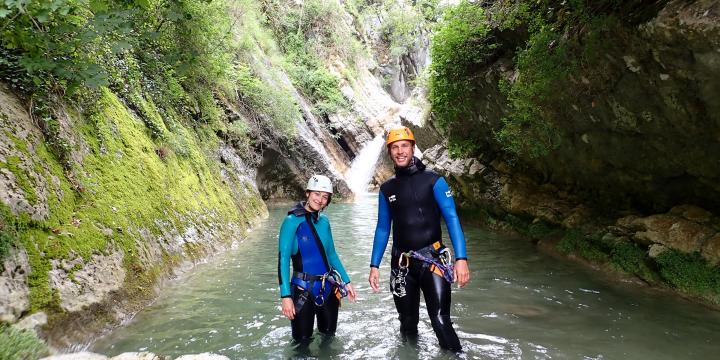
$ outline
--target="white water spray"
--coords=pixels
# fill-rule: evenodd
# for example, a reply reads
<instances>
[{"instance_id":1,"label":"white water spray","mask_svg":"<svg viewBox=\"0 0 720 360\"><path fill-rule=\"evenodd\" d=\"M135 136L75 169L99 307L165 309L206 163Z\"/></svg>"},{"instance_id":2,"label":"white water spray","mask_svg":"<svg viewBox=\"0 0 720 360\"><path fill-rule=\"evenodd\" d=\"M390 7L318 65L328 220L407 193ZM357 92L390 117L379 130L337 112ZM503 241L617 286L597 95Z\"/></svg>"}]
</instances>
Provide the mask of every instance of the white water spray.
<instances>
[{"instance_id":1,"label":"white water spray","mask_svg":"<svg viewBox=\"0 0 720 360\"><path fill-rule=\"evenodd\" d=\"M377 136L372 140L365 144L353 161L350 168L346 174L345 178L350 189L356 194L362 194L367 192L367 186L374 173L376 164L384 145L384 140L382 136Z\"/></svg>"}]
</instances>

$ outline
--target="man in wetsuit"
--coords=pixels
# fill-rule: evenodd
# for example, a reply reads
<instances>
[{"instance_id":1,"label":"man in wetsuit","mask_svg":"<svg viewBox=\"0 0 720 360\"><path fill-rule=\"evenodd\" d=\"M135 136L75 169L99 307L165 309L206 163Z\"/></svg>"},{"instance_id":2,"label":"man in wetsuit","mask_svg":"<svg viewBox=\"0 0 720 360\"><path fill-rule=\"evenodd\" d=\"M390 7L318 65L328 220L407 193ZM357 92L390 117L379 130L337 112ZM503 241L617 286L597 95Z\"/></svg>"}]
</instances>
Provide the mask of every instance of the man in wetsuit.
<instances>
[{"instance_id":1,"label":"man in wetsuit","mask_svg":"<svg viewBox=\"0 0 720 360\"><path fill-rule=\"evenodd\" d=\"M445 247L441 242L441 216L445 219L455 255L453 280L463 287L470 279L467 262L465 238L456 211L452 194L445 179L436 173L425 169L425 165L417 158L413 156L415 140L410 129L403 127L389 131L386 143L389 154L395 166L395 175L380 186L378 218L372 251L368 281L375 292L379 292L379 266L388 242L391 226L393 233L391 272L391 288L399 317L401 334L405 336L416 336L418 331L420 291L423 292L432 326L442 348L457 352L461 351L461 345L450 320L451 284L440 267L432 264L440 262ZM407 256L412 251L423 256L425 261Z\"/></svg>"}]
</instances>

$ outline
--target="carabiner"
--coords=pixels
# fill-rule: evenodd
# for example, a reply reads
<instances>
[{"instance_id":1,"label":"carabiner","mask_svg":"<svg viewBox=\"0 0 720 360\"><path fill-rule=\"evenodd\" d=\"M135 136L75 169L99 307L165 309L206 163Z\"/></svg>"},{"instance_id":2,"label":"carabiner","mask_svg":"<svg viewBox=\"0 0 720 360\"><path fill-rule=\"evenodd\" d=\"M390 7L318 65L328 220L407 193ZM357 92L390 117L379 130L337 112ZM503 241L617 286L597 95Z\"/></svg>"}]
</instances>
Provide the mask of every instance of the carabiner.
<instances>
[{"instance_id":1,"label":"carabiner","mask_svg":"<svg viewBox=\"0 0 720 360\"><path fill-rule=\"evenodd\" d=\"M410 261L410 256L411 258L410 252L406 253L401 253L399 258L398 261L398 267L402 269L405 269L409 267ZM404 266L403 263L403 258L407 259L406 260Z\"/></svg>"},{"instance_id":2,"label":"carabiner","mask_svg":"<svg viewBox=\"0 0 720 360\"><path fill-rule=\"evenodd\" d=\"M443 249L439 251L439 258L442 264L446 266L451 265L452 261L452 257L450 253L448 248L443 248Z\"/></svg>"}]
</instances>

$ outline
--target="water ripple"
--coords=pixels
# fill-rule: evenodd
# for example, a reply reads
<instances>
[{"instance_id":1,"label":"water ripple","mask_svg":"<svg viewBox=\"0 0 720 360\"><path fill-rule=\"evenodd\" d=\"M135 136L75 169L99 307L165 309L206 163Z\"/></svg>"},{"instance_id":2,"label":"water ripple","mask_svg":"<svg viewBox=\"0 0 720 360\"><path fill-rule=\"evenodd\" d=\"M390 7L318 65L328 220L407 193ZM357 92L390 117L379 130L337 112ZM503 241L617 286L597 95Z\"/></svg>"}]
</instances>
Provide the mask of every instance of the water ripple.
<instances>
[{"instance_id":1,"label":"water ripple","mask_svg":"<svg viewBox=\"0 0 720 360\"><path fill-rule=\"evenodd\" d=\"M717 336L720 332L720 314L664 295L624 285L609 285L590 271L539 254L529 241L512 239L465 226L472 277L471 283L463 289L453 288L452 318L465 351L459 356L440 350L423 303L417 340L404 339L398 334L399 326L392 297L385 287L380 294L373 293L366 281L375 221L377 196L365 195L356 204L332 204L327 214L331 219L337 248L358 292L358 303L342 302L336 338L316 337L307 349L292 345L289 321L281 314L277 285L277 234L285 209L272 209L270 218L234 248L191 270L166 287L158 300L129 323L95 344L91 350L113 356L128 351L146 351L173 356L188 353L214 352L235 359L277 359L300 358L357 359L659 359L715 358L717 350ZM382 281L387 282L389 247L380 270Z\"/></svg>"}]
</instances>

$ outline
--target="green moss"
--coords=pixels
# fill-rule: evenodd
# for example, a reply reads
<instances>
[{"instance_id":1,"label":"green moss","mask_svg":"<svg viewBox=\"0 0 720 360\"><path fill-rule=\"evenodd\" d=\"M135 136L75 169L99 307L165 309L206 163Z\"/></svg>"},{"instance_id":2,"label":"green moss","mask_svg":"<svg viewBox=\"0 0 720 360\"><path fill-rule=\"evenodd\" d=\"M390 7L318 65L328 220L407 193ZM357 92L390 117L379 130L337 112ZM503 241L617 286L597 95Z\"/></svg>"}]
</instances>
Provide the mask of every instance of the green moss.
<instances>
[{"instance_id":1,"label":"green moss","mask_svg":"<svg viewBox=\"0 0 720 360\"><path fill-rule=\"evenodd\" d=\"M8 130L5 131L5 136L11 140L14 145L15 149L27 155L31 155L31 154L28 149L27 144L26 142L16 136Z\"/></svg>"},{"instance_id":2,"label":"green moss","mask_svg":"<svg viewBox=\"0 0 720 360\"><path fill-rule=\"evenodd\" d=\"M628 241L619 241L611 251L611 261L621 269L629 273L639 275L642 277L647 276L648 268L645 264L647 257L647 251L641 248L635 243Z\"/></svg>"},{"instance_id":3,"label":"green moss","mask_svg":"<svg viewBox=\"0 0 720 360\"><path fill-rule=\"evenodd\" d=\"M165 221L176 231L183 232L188 224L204 225L212 223L218 225L249 221L249 215L240 212L230 190L219 179L219 166L206 156L218 144L211 131L189 131L179 123L173 123L173 131L167 133L182 140L187 155L181 157L171 154L162 160L155 151L158 145L144 123L137 121L114 94L102 89L93 113L80 126L81 134L91 150L83 159L82 177L75 179L82 184L83 192L73 191L62 167L41 143L36 152L44 165L44 175L51 186L48 196L50 218L43 221L34 221L11 214L8 208L3 208L3 216L18 223L22 218L21 226L3 226L0 232L0 245L7 249L16 243L27 251L32 271L28 278L31 311L44 310L61 315L59 294L49 287L48 272L53 269L50 260L79 256L87 261L95 253L118 247L124 254L129 286L147 287L168 264L142 265L136 248L140 230L147 229L151 234L160 235L170 230L157 224L158 219ZM249 201L248 208L260 207L263 203ZM178 255L168 254L167 261L174 261ZM147 102L148 109L155 109L154 104ZM201 254L202 250L199 244L196 253ZM111 236L103 229L113 230Z\"/></svg>"},{"instance_id":4,"label":"green moss","mask_svg":"<svg viewBox=\"0 0 720 360\"><path fill-rule=\"evenodd\" d=\"M598 234L585 235L578 231L571 230L567 232L558 245L558 250L565 254L574 254L594 263L603 264L610 264L616 269L637 277L651 284L667 284L687 294L705 299L720 305L720 266L712 266L698 254L688 254L673 250L668 250L653 260L647 255L647 251L637 244L628 240L619 239L613 240L604 239Z\"/></svg>"},{"instance_id":5,"label":"green moss","mask_svg":"<svg viewBox=\"0 0 720 360\"><path fill-rule=\"evenodd\" d=\"M32 205L36 204L38 200L38 196L35 187L34 181L25 169L21 168L22 160L19 156L8 156L5 162L0 162L0 167L6 168L15 175L15 179L18 186L23 190L26 200Z\"/></svg>"},{"instance_id":6,"label":"green moss","mask_svg":"<svg viewBox=\"0 0 720 360\"><path fill-rule=\"evenodd\" d=\"M49 355L48 348L37 336L32 330L20 330L12 326L5 324L0 324L0 359L16 360L17 359L37 359Z\"/></svg>"},{"instance_id":7,"label":"green moss","mask_svg":"<svg viewBox=\"0 0 720 360\"><path fill-rule=\"evenodd\" d=\"M29 312L42 311L46 311L50 309L59 309L59 295L49 287L48 272L53 269L49 261L60 253L64 253L60 243L56 242L52 233L37 229L30 229L22 233L20 240L28 255L30 267L32 270L28 275L28 286L30 290L29 299Z\"/></svg>"},{"instance_id":8,"label":"green moss","mask_svg":"<svg viewBox=\"0 0 720 360\"><path fill-rule=\"evenodd\" d=\"M552 226L547 223L543 221L535 221L529 225L528 230L528 236L535 240L539 240L558 237L562 236L564 232L560 228Z\"/></svg>"},{"instance_id":9,"label":"green moss","mask_svg":"<svg viewBox=\"0 0 720 360\"><path fill-rule=\"evenodd\" d=\"M535 241L546 239L560 238L563 234L563 230L557 227L540 220L534 221L510 214L506 216L505 220L510 226L513 229L519 233Z\"/></svg>"},{"instance_id":10,"label":"green moss","mask_svg":"<svg viewBox=\"0 0 720 360\"><path fill-rule=\"evenodd\" d=\"M684 292L701 296L717 304L720 304L720 266L712 266L697 253L689 254L683 253L673 250L668 250L657 257L656 261L660 267L659 272L663 279L674 287Z\"/></svg>"},{"instance_id":11,"label":"green moss","mask_svg":"<svg viewBox=\"0 0 720 360\"><path fill-rule=\"evenodd\" d=\"M27 216L17 216L13 214L9 207L2 203L0 203L0 261L5 259L5 258L9 253L10 249L16 245L18 241L18 234L25 229L28 221Z\"/></svg>"},{"instance_id":12,"label":"green moss","mask_svg":"<svg viewBox=\"0 0 720 360\"><path fill-rule=\"evenodd\" d=\"M598 244L585 237L580 231L574 230L568 230L565 234L557 246L558 250L562 253L567 254L575 254L589 261L600 263L605 263L609 261L609 256L601 248Z\"/></svg>"}]
</instances>

